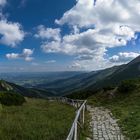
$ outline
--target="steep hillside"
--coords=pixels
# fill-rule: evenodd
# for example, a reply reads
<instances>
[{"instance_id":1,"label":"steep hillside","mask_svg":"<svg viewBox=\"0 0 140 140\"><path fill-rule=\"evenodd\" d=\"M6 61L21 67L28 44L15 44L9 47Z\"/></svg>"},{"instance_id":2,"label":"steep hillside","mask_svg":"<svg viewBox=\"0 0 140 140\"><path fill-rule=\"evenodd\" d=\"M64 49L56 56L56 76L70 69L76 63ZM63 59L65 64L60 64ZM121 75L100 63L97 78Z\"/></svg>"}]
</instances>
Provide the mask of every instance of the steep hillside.
<instances>
[{"instance_id":1,"label":"steep hillside","mask_svg":"<svg viewBox=\"0 0 140 140\"><path fill-rule=\"evenodd\" d=\"M13 91L27 97L33 97L44 98L48 96L52 96L54 95L46 90L43 90L31 88L25 88L21 86L17 85L13 83L8 82L3 80L0 80L0 91Z\"/></svg>"},{"instance_id":2,"label":"steep hillside","mask_svg":"<svg viewBox=\"0 0 140 140\"><path fill-rule=\"evenodd\" d=\"M122 80L131 79L140 77L140 56L138 57L129 63L128 64L115 67L114 67L100 71L93 75L93 77L87 77L87 83L86 80L82 80L83 85L82 88L80 88L71 92L72 96L71 97L81 98L85 98L89 96L98 90L105 87L110 87L118 85ZM77 94L77 97L76 96L75 94ZM85 94L87 95L82 95ZM90 79L92 80L89 80Z\"/></svg>"},{"instance_id":3,"label":"steep hillside","mask_svg":"<svg viewBox=\"0 0 140 140\"><path fill-rule=\"evenodd\" d=\"M140 77L140 56L138 57L127 64L120 67L119 68L118 70L117 70L113 73L107 77L99 81L94 85L93 85L90 87L88 88L92 89L99 88L112 85L117 85L120 81L128 79L136 78Z\"/></svg>"},{"instance_id":4,"label":"steep hillside","mask_svg":"<svg viewBox=\"0 0 140 140\"><path fill-rule=\"evenodd\" d=\"M119 68L123 66L124 65L120 66L117 66L110 68L104 70L86 73L79 74L75 76L69 78L56 80L47 84L46 83L37 85L35 87L39 88L48 89L49 91L53 91L56 95L66 95L71 93L74 92L81 90L83 90L97 83L97 81L99 81L113 74L115 71L121 69Z\"/></svg>"},{"instance_id":5,"label":"steep hillside","mask_svg":"<svg viewBox=\"0 0 140 140\"><path fill-rule=\"evenodd\" d=\"M13 90L13 87L5 81L4 80L0 80L0 91L8 91Z\"/></svg>"}]
</instances>

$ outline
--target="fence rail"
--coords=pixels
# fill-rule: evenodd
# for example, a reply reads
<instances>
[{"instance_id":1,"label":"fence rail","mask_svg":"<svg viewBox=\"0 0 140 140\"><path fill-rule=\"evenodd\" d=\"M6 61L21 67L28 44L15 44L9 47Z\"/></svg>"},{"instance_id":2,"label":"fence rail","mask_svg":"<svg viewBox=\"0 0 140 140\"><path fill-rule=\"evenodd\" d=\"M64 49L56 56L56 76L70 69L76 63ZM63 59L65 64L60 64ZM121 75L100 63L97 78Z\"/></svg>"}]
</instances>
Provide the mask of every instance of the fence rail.
<instances>
[{"instance_id":1,"label":"fence rail","mask_svg":"<svg viewBox=\"0 0 140 140\"><path fill-rule=\"evenodd\" d=\"M76 109L77 107L76 115L74 120L72 124L72 126L66 140L77 140L78 138L78 125L81 124L79 125L84 125L85 119L85 112L86 108L87 100L75 100L63 97L55 97L57 98L53 97L47 98L50 100L54 100L61 101L61 102L69 104L75 107Z\"/></svg>"}]
</instances>

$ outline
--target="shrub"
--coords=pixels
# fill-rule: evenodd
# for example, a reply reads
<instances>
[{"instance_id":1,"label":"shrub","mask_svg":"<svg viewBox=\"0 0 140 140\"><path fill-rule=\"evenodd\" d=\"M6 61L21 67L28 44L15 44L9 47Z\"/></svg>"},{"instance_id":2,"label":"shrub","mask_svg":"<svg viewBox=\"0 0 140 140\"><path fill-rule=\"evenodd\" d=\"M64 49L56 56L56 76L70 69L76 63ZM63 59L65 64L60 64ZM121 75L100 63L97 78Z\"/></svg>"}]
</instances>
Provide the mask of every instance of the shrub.
<instances>
[{"instance_id":1,"label":"shrub","mask_svg":"<svg viewBox=\"0 0 140 140\"><path fill-rule=\"evenodd\" d=\"M110 85L110 86L103 87L103 89L105 92L109 90L113 90L115 87Z\"/></svg>"},{"instance_id":2,"label":"shrub","mask_svg":"<svg viewBox=\"0 0 140 140\"><path fill-rule=\"evenodd\" d=\"M0 92L0 103L4 105L10 106L11 105L21 105L25 102L25 98L21 95L16 93L10 92L6 91L8 92Z\"/></svg>"},{"instance_id":3,"label":"shrub","mask_svg":"<svg viewBox=\"0 0 140 140\"><path fill-rule=\"evenodd\" d=\"M136 85L135 81L131 80L124 80L126 81L122 81L118 88L118 92L119 91L124 93L125 92L130 92L136 89L137 85Z\"/></svg>"},{"instance_id":4,"label":"shrub","mask_svg":"<svg viewBox=\"0 0 140 140\"><path fill-rule=\"evenodd\" d=\"M0 103L0 113L2 110L2 105Z\"/></svg>"}]
</instances>

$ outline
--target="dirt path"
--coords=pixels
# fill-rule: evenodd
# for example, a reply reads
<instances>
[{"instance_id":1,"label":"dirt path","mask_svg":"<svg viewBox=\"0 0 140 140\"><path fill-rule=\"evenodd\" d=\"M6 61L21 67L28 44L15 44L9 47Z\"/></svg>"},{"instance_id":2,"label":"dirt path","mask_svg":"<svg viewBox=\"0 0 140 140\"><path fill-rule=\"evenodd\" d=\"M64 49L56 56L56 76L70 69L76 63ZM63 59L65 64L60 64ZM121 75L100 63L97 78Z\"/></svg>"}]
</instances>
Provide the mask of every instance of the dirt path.
<instances>
[{"instance_id":1,"label":"dirt path","mask_svg":"<svg viewBox=\"0 0 140 140\"><path fill-rule=\"evenodd\" d=\"M112 117L112 113L107 109L105 109L101 107L92 107L94 108L89 107L89 109L87 110L89 110L92 117L92 120L90 126L91 124L91 128L93 133L93 140L124 140L124 138L117 123L117 120Z\"/></svg>"}]
</instances>

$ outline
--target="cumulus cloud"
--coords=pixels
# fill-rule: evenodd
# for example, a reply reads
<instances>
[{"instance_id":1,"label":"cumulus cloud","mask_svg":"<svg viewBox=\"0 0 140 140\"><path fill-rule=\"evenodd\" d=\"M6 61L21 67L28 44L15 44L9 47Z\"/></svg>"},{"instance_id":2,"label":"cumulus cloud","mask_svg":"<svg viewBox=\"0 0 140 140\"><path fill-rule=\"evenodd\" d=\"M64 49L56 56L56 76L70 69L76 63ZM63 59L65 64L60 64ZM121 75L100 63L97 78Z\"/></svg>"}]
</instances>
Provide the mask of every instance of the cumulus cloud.
<instances>
[{"instance_id":1,"label":"cumulus cloud","mask_svg":"<svg viewBox=\"0 0 140 140\"><path fill-rule=\"evenodd\" d=\"M62 41L55 41L49 42L47 41L42 44L42 46L41 46L44 51L44 52L49 53L64 53L70 55L78 55L77 58L78 59L94 59L101 56L102 56L102 58L105 53L107 48L116 47L122 45L126 45L126 41L122 40L116 38L111 36L112 35L108 36L101 34L97 34L97 31L93 29L88 29L87 31L80 33L68 35L65 35L62 39Z\"/></svg>"},{"instance_id":2,"label":"cumulus cloud","mask_svg":"<svg viewBox=\"0 0 140 140\"><path fill-rule=\"evenodd\" d=\"M41 25L39 26L38 26L37 30L38 28L38 32L35 36L35 37L43 39L51 39L57 41L61 40L60 39L60 35L61 37L60 32L62 31L58 28L54 29L50 28L46 28L45 26Z\"/></svg>"},{"instance_id":3,"label":"cumulus cloud","mask_svg":"<svg viewBox=\"0 0 140 140\"><path fill-rule=\"evenodd\" d=\"M6 54L6 57L9 59L15 59L19 58L19 54L17 53L13 53L9 54Z\"/></svg>"},{"instance_id":4,"label":"cumulus cloud","mask_svg":"<svg viewBox=\"0 0 140 140\"><path fill-rule=\"evenodd\" d=\"M137 39L136 32L140 32L140 0L129 0L129 2L126 0L95 0L97 1L91 0L78 0L75 6L66 12L64 14L60 19L54 20L57 24L62 26L65 24L69 25L72 30L69 34L63 36L63 37L59 34L54 34L52 41L47 40L53 37L46 37L46 38L41 46L45 53L64 53L68 55L72 55L76 56L76 64L84 65L88 68L97 69L104 68L116 64L115 62L104 58L107 53L107 50L110 48L126 46L129 41ZM53 39L55 35L57 39ZM43 40L45 37L42 37ZM94 64L97 63L98 65ZM114 58L115 59L116 55Z\"/></svg>"},{"instance_id":5,"label":"cumulus cloud","mask_svg":"<svg viewBox=\"0 0 140 140\"><path fill-rule=\"evenodd\" d=\"M9 46L14 47L19 43L22 41L23 41L25 34L23 30L22 31L22 27L19 23L13 22L9 22L6 18L4 14L2 13L2 9L7 2L7 0L0 0L0 44L3 44Z\"/></svg>"},{"instance_id":6,"label":"cumulus cloud","mask_svg":"<svg viewBox=\"0 0 140 140\"><path fill-rule=\"evenodd\" d=\"M132 60L140 55L140 53L130 52L121 52L116 55L114 55L108 59L112 62L119 63L126 63Z\"/></svg>"},{"instance_id":7,"label":"cumulus cloud","mask_svg":"<svg viewBox=\"0 0 140 140\"><path fill-rule=\"evenodd\" d=\"M20 28L22 28L20 24L18 23L9 22L6 20L0 20L0 37L1 35L0 40L0 44L2 44L14 47L20 42L23 41L25 34L23 30Z\"/></svg>"},{"instance_id":8,"label":"cumulus cloud","mask_svg":"<svg viewBox=\"0 0 140 140\"><path fill-rule=\"evenodd\" d=\"M17 53L12 53L6 54L6 57L9 59L20 59L20 58L25 60L26 61L32 61L33 59L32 55L33 55L34 50L28 49L24 49L22 53L21 54Z\"/></svg>"},{"instance_id":9,"label":"cumulus cloud","mask_svg":"<svg viewBox=\"0 0 140 140\"><path fill-rule=\"evenodd\" d=\"M133 26L136 30L136 26L139 27L140 18L139 20L137 17L140 16L140 11L139 6L140 8L140 4L139 0L129 0L129 4L127 0L96 0L96 3L94 3L94 0L77 0L77 3L73 8L66 12L60 20L56 20L56 23L62 25L66 23L70 25L76 25L80 27L89 27L94 25L99 28L104 28L104 25L111 26L109 25L113 26L114 22L116 25L116 23L120 24Z\"/></svg>"},{"instance_id":10,"label":"cumulus cloud","mask_svg":"<svg viewBox=\"0 0 140 140\"><path fill-rule=\"evenodd\" d=\"M0 6L4 6L5 5L7 1L5 0L0 0Z\"/></svg>"}]
</instances>

